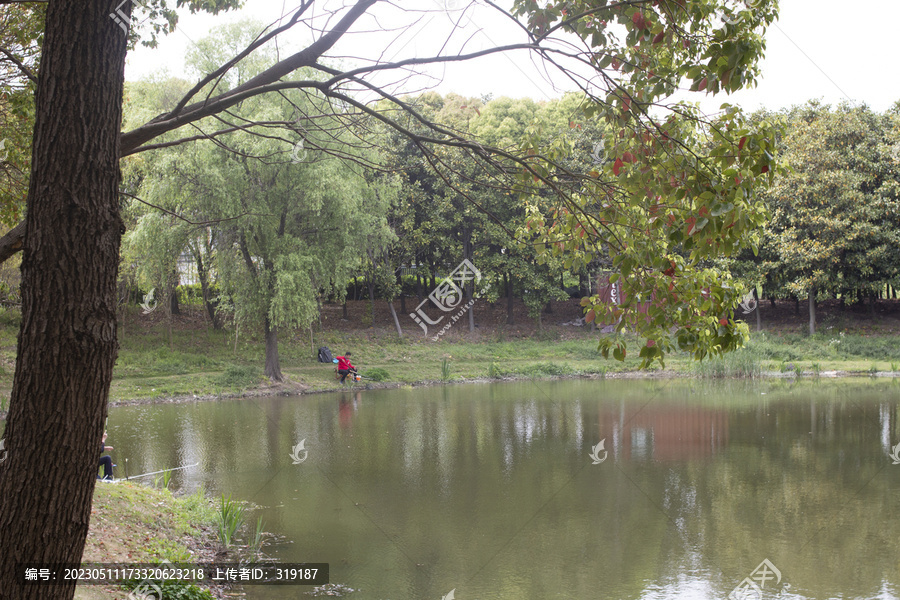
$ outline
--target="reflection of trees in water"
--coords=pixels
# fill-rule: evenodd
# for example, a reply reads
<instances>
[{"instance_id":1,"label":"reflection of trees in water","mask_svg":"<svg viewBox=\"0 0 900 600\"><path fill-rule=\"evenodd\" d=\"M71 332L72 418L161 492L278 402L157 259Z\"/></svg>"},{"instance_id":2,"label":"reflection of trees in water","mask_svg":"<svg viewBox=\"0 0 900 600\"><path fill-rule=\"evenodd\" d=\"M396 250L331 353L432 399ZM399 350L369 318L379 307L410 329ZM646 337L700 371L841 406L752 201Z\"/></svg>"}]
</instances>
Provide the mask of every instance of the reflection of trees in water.
<instances>
[{"instance_id":1,"label":"reflection of trees in water","mask_svg":"<svg viewBox=\"0 0 900 600\"><path fill-rule=\"evenodd\" d=\"M665 384L650 397L641 382L539 382L534 385L466 386L365 393L352 414L352 426L342 427L340 402L329 396L154 408L149 435L140 440L150 453L204 453L204 466L227 492L270 508L264 519L298 546L282 549L282 560L323 560L363 571L372 589L395 590L398 581L411 582L403 597L426 597L432 592L416 564L426 564L438 572L477 573L470 596L538 598L642 598L651 582L665 592L697 580L724 597L765 558L774 562L793 591L811 597L873 597L884 580L897 585L898 539L896 486L900 466L892 467L883 447L885 436L898 440L897 388L822 384L725 385ZM290 449L302 431L310 457L302 466L285 467ZM591 466L590 447L605 437L611 460ZM194 427L192 444L166 435L177 427Z\"/></svg>"}]
</instances>

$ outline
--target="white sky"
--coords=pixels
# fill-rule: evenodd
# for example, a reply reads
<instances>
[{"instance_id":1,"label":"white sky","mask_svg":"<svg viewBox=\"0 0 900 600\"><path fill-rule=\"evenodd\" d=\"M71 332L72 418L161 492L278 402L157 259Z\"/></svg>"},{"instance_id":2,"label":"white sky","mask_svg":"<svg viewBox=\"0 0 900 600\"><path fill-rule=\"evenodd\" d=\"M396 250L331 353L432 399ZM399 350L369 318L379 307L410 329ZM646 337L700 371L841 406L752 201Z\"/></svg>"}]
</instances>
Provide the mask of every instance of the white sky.
<instances>
[{"instance_id":1,"label":"white sky","mask_svg":"<svg viewBox=\"0 0 900 600\"><path fill-rule=\"evenodd\" d=\"M832 105L848 98L882 112L900 98L900 61L896 60L898 36L896 24L900 21L900 0L855 0L851 10L845 0L781 0L781 19L767 33L767 57L762 65L763 76L758 87L729 97L692 95L691 100L703 100L704 107L714 111L723 101L739 104L749 111L763 106L772 110L818 98ZM555 98L574 85L559 79L555 89L524 53L452 66L434 74L443 81L435 89L441 93L454 92L471 97L491 93L495 96L530 97L536 100ZM373 48L383 49L389 39L399 38L385 53L385 57L426 55L450 28L450 17L436 9L439 2L456 8L470 0L406 0L393 5L427 10L416 24L400 32L380 33L376 30L399 22L399 9L384 14L376 23L372 18L359 24L370 31L350 36L338 52L349 56L370 54ZM161 41L158 49L140 48L129 54L125 78L132 81L163 69L173 75L184 76L183 57L191 42L205 37L215 25L251 15L267 23L277 18L287 0L249 0L240 12L217 17L183 14L177 31ZM468 49L521 40L486 7L475 5L470 17ZM298 30L286 36L285 45L307 34ZM419 87L433 87L438 81L418 80Z\"/></svg>"}]
</instances>

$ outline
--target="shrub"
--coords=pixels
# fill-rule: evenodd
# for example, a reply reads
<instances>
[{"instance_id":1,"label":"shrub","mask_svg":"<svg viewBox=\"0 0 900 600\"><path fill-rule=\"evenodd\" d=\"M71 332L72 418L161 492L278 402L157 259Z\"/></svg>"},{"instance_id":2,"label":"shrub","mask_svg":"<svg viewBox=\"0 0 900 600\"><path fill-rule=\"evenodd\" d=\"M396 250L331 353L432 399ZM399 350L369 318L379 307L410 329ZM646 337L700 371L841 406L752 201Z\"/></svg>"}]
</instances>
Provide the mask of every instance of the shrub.
<instances>
[{"instance_id":1,"label":"shrub","mask_svg":"<svg viewBox=\"0 0 900 600\"><path fill-rule=\"evenodd\" d=\"M248 387L257 383L261 377L261 372L256 366L250 366L230 365L214 380L220 385L230 387Z\"/></svg>"},{"instance_id":2,"label":"shrub","mask_svg":"<svg viewBox=\"0 0 900 600\"><path fill-rule=\"evenodd\" d=\"M377 382L385 381L390 379L390 375L385 369L381 368L371 368L366 373L367 378Z\"/></svg>"}]
</instances>

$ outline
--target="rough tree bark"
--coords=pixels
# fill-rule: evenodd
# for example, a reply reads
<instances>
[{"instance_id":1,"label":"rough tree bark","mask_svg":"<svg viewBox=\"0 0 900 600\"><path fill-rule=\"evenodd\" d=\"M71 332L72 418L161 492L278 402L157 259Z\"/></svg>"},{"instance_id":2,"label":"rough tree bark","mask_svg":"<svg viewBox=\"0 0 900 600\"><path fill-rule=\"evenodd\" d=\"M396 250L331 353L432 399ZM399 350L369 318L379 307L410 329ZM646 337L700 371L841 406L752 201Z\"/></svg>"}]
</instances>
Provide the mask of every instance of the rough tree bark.
<instances>
[{"instance_id":1,"label":"rough tree bark","mask_svg":"<svg viewBox=\"0 0 900 600\"><path fill-rule=\"evenodd\" d=\"M116 1L51 0L48 5L36 103L34 141L22 266L22 324L17 347L17 360L5 437L7 457L0 465L0 595L4 598L56 599L73 598L74 581L54 586L21 586L15 579L16 566L25 563L80 563L86 538L112 372L117 355L116 320L116 286L120 240L124 227L118 211L119 141L126 47L126 33L108 16L115 11Z\"/></svg>"}]
</instances>

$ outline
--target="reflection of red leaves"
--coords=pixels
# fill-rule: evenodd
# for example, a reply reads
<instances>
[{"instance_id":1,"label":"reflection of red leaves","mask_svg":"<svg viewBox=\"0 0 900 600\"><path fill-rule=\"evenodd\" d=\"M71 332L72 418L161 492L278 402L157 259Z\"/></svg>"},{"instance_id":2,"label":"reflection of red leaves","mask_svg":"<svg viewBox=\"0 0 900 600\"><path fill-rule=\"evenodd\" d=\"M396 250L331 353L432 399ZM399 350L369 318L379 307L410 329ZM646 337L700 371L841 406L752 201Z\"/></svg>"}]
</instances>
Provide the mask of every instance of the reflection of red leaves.
<instances>
[{"instance_id":1,"label":"reflection of red leaves","mask_svg":"<svg viewBox=\"0 0 900 600\"><path fill-rule=\"evenodd\" d=\"M621 159L617 159L614 163L613 170L614 175L618 176L623 165L623 163Z\"/></svg>"}]
</instances>

